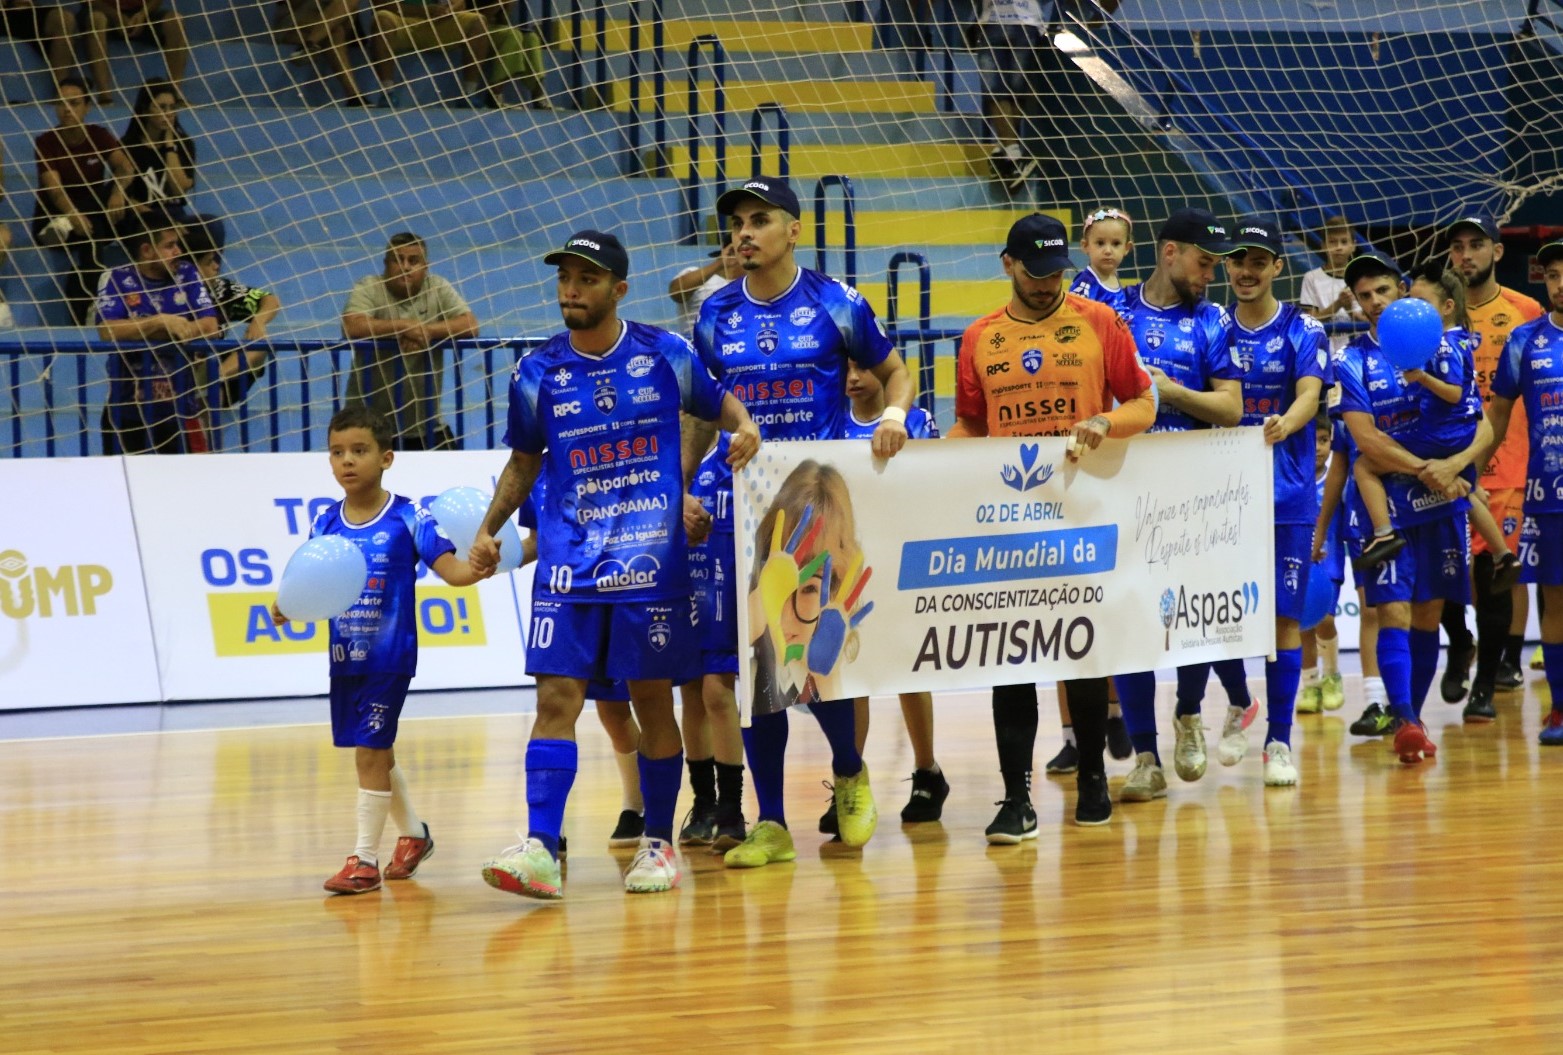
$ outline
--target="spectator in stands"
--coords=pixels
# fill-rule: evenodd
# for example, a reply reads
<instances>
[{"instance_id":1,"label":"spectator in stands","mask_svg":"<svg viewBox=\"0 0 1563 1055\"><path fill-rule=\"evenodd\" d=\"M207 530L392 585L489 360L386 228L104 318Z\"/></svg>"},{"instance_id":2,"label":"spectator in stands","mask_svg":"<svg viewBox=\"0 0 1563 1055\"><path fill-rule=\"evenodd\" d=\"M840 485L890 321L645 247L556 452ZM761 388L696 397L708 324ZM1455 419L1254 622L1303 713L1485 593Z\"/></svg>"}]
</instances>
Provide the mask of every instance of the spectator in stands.
<instances>
[{"instance_id":1,"label":"spectator in stands","mask_svg":"<svg viewBox=\"0 0 1563 1055\"><path fill-rule=\"evenodd\" d=\"M285 0L278 7L273 26L277 39L282 43L299 45L302 55L310 56L327 53L343 93L344 106L365 107L366 101L359 91L347 53L348 44L354 35L353 10L356 5L346 0Z\"/></svg>"},{"instance_id":2,"label":"spectator in stands","mask_svg":"<svg viewBox=\"0 0 1563 1055\"><path fill-rule=\"evenodd\" d=\"M64 291L75 318L85 325L101 268L97 249L126 211L126 186L133 173L130 160L117 139L105 128L84 121L91 105L83 82L73 76L60 81L56 127L38 136L35 142L38 188L33 227L34 240L40 247L65 249L71 256L73 266Z\"/></svg>"},{"instance_id":3,"label":"spectator in stands","mask_svg":"<svg viewBox=\"0 0 1563 1055\"><path fill-rule=\"evenodd\" d=\"M195 143L177 119L183 101L170 81L152 80L143 84L138 93L121 143L130 161L134 174L125 187L131 216L144 215L154 209L185 223L191 222L187 196L195 184Z\"/></svg>"},{"instance_id":4,"label":"spectator in stands","mask_svg":"<svg viewBox=\"0 0 1563 1055\"><path fill-rule=\"evenodd\" d=\"M1027 111L1032 110L1042 70L1041 49L1047 45L1048 18L1044 13L1042 0L984 0L975 29L975 45L982 74L983 109L993 141L989 161L995 178L1011 191L1020 190L1040 170L1039 160L1026 154L1021 141L1021 124Z\"/></svg>"},{"instance_id":5,"label":"spectator in stands","mask_svg":"<svg viewBox=\"0 0 1563 1055\"><path fill-rule=\"evenodd\" d=\"M535 24L527 24L518 28L510 23L507 4L500 0L479 0L475 9L484 17L494 58L489 80L496 102L500 101L505 87L513 82L520 89L523 102L529 101L534 108L541 110L554 109L544 86L543 36L541 28Z\"/></svg>"},{"instance_id":6,"label":"spectator in stands","mask_svg":"<svg viewBox=\"0 0 1563 1055\"><path fill-rule=\"evenodd\" d=\"M177 86L183 80L189 56L189 44L181 17L173 10L170 0L89 0L88 12L103 19L100 24L129 41L153 40L163 52L168 78ZM100 93L109 91L112 86L104 80L97 85Z\"/></svg>"},{"instance_id":7,"label":"spectator in stands","mask_svg":"<svg viewBox=\"0 0 1563 1055\"><path fill-rule=\"evenodd\" d=\"M27 43L49 64L56 86L64 77L72 75L75 64L72 42L77 30L77 19L73 12L64 7L40 7L28 0L0 0L0 32L14 40Z\"/></svg>"},{"instance_id":8,"label":"spectator in stands","mask_svg":"<svg viewBox=\"0 0 1563 1055\"><path fill-rule=\"evenodd\" d=\"M1366 321L1343 277L1345 265L1356 254L1356 240L1350 223L1342 216L1332 215L1325 220L1322 234L1325 264L1304 273L1299 292L1299 305L1305 313L1322 322ZM1343 348L1349 337L1345 332L1331 335L1331 352Z\"/></svg>"},{"instance_id":9,"label":"spectator in stands","mask_svg":"<svg viewBox=\"0 0 1563 1055\"><path fill-rule=\"evenodd\" d=\"M735 244L729 241L721 248L710 253L711 262L702 266L690 266L679 272L669 284L668 293L678 306L679 317L674 331L686 337L691 337L701 306L712 293L741 276L743 269Z\"/></svg>"},{"instance_id":10,"label":"spectator in stands","mask_svg":"<svg viewBox=\"0 0 1563 1055\"><path fill-rule=\"evenodd\" d=\"M426 245L420 236L407 232L392 235L385 253L383 273L361 278L355 283L342 314L343 334L351 340L376 342L371 359L354 370L348 384L347 403L365 403L392 422L398 434L398 450L442 449L456 446L452 432L438 417L443 385L445 342L478 336L478 319L447 279L430 274Z\"/></svg>"},{"instance_id":11,"label":"spectator in stands","mask_svg":"<svg viewBox=\"0 0 1563 1055\"><path fill-rule=\"evenodd\" d=\"M189 344L219 335L217 312L194 265L182 258L179 226L171 217L155 212L144 215L125 245L134 262L105 271L97 296L98 337L124 345L108 359L109 395L102 418L104 452L108 454L161 453L195 453L209 450L203 393L210 367Z\"/></svg>"},{"instance_id":12,"label":"spectator in stands","mask_svg":"<svg viewBox=\"0 0 1563 1055\"><path fill-rule=\"evenodd\" d=\"M376 5L374 13L375 28L371 46L372 62L382 90L382 106L401 106L394 57L405 53L438 50L460 51L463 59L460 72L468 106L493 105L493 96L485 81L485 69L492 50L487 25L482 15L466 9L466 0L448 0L429 2L414 0L399 3L394 1Z\"/></svg>"},{"instance_id":13,"label":"spectator in stands","mask_svg":"<svg viewBox=\"0 0 1563 1055\"><path fill-rule=\"evenodd\" d=\"M248 285L222 274L223 245L205 225L197 225L186 230L184 241L186 255L201 276L215 307L219 323L219 336L224 336L235 323L246 323L242 341L263 343L268 337L268 327L280 310L280 299L269 290ZM226 354L221 361L219 373L223 383L222 397L224 406L237 406L243 402L253 385L263 375L270 348L261 346L235 350Z\"/></svg>"}]
</instances>

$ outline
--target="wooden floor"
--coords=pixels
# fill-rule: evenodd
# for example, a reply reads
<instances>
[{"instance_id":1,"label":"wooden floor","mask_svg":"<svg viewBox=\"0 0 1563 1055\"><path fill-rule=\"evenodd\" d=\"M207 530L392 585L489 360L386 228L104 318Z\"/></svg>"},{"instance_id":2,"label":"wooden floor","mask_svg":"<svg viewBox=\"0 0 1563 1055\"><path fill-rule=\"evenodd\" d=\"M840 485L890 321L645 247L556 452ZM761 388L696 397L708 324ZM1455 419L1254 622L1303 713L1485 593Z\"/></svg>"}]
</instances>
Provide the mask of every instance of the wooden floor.
<instances>
[{"instance_id":1,"label":"wooden floor","mask_svg":"<svg viewBox=\"0 0 1563 1055\"><path fill-rule=\"evenodd\" d=\"M1345 732L1361 705L1299 723L1300 789L1263 789L1257 750L1237 769L1212 771L1157 803L1121 806L1106 829L1072 826L1073 781L1046 780L1036 791L1042 837L1021 847L988 848L981 837L999 791L988 710L975 696L940 701L939 755L954 788L943 823L903 830L897 819L911 765L894 701L877 701L869 757L884 822L863 852L824 845L811 831L824 802L825 745L811 719L794 718L788 797L801 853L796 863L739 874L706 854L689 854L683 888L669 895L627 897L605 839L619 805L607 741L589 715L582 721L582 769L566 822L572 849L564 904L534 904L485 887L478 864L509 843L523 812L522 757L529 719L497 717L406 721L398 750L439 851L416 878L361 897L325 897L319 886L352 848L354 822L351 753L332 750L322 726L0 742L0 1052L526 1053L707 1051L843 1053L1004 1052L1563 1052L1563 757L1534 744L1546 692L1535 674L1524 694L1500 697L1497 725L1462 728L1457 708L1430 702L1427 717L1441 750L1435 764L1402 768L1382 741L1361 742ZM1057 747L1056 724L1046 704L1038 763ZM1111 763L1116 787L1128 764Z\"/></svg>"}]
</instances>

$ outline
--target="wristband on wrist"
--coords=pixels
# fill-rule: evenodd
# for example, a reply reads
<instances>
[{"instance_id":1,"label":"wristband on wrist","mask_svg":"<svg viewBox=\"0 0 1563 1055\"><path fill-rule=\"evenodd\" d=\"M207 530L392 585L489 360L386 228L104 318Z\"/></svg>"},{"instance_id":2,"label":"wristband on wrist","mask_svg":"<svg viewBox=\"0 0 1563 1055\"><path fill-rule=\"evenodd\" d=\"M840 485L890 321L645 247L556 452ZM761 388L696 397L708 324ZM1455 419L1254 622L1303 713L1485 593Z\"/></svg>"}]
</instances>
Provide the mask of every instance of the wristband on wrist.
<instances>
[{"instance_id":1,"label":"wristband on wrist","mask_svg":"<svg viewBox=\"0 0 1563 1055\"><path fill-rule=\"evenodd\" d=\"M897 406L887 406L882 414L882 420L887 421L894 421L904 426L907 416L907 412L903 409Z\"/></svg>"}]
</instances>

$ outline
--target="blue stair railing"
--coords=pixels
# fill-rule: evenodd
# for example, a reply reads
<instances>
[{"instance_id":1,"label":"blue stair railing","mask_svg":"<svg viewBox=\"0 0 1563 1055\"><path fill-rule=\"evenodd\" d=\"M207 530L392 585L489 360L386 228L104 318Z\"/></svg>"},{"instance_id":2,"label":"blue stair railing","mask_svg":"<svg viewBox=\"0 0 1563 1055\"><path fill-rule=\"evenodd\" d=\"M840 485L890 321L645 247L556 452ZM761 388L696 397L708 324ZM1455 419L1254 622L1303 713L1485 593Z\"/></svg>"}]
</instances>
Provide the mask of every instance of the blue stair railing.
<instances>
[{"instance_id":1,"label":"blue stair railing","mask_svg":"<svg viewBox=\"0 0 1563 1055\"><path fill-rule=\"evenodd\" d=\"M688 151L687 174L683 190L684 218L682 244L695 244L698 240L700 224L700 190L702 179L699 168L701 100L700 91L701 74L704 69L710 68L713 86L712 131L716 186L721 186L727 183L726 152L726 125L727 113L725 84L727 68L726 52L716 35L701 35L691 41L688 49L686 82L687 86Z\"/></svg>"},{"instance_id":2,"label":"blue stair railing","mask_svg":"<svg viewBox=\"0 0 1563 1055\"><path fill-rule=\"evenodd\" d=\"M900 348L904 359L909 359L908 352L913 342L913 335L925 333L931 330L931 306L932 272L929 261L922 253L899 251L889 259L886 282L885 325L889 339ZM900 325L899 304L900 269L905 264L915 265L918 270L919 292L917 326L903 341ZM935 381L934 354L926 341L917 340L917 403L928 413L933 414Z\"/></svg>"},{"instance_id":3,"label":"blue stair railing","mask_svg":"<svg viewBox=\"0 0 1563 1055\"><path fill-rule=\"evenodd\" d=\"M817 181L813 195L816 258L815 269L827 273L827 191L831 186L840 188L844 224L842 280L849 286L857 286L857 256L854 191L851 178L844 175L825 175Z\"/></svg>"},{"instance_id":4,"label":"blue stair railing","mask_svg":"<svg viewBox=\"0 0 1563 1055\"><path fill-rule=\"evenodd\" d=\"M757 178L765 174L763 167L762 146L766 114L772 114L775 118L778 158L777 175L784 180L790 178L790 123L786 108L777 102L763 102L756 106L750 117L750 178Z\"/></svg>"}]
</instances>

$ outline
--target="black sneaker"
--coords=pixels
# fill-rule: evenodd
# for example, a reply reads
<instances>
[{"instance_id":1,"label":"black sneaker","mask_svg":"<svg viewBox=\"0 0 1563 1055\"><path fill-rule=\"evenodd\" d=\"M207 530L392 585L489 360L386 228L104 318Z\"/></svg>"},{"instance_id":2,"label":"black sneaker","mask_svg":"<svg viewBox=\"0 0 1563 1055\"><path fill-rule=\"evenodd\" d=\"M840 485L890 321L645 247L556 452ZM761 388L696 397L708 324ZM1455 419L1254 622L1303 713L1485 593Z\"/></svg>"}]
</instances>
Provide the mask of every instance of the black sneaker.
<instances>
[{"instance_id":1,"label":"black sneaker","mask_svg":"<svg viewBox=\"0 0 1563 1055\"><path fill-rule=\"evenodd\" d=\"M1008 154L1002 147L996 147L987 155L994 179L1007 186L1017 173L1019 166L1019 162Z\"/></svg>"},{"instance_id":2,"label":"black sneaker","mask_svg":"<svg viewBox=\"0 0 1563 1055\"><path fill-rule=\"evenodd\" d=\"M1506 552L1494 562L1494 569L1489 589L1492 594L1499 594L1511 590L1519 581L1521 566L1518 558L1513 552Z\"/></svg>"},{"instance_id":3,"label":"black sneaker","mask_svg":"<svg viewBox=\"0 0 1563 1055\"><path fill-rule=\"evenodd\" d=\"M818 831L823 834L827 834L839 838L839 827L836 808L834 792L833 790L825 811L821 816L818 823Z\"/></svg>"},{"instance_id":4,"label":"black sneaker","mask_svg":"<svg viewBox=\"0 0 1563 1055\"><path fill-rule=\"evenodd\" d=\"M1471 689L1469 699L1463 711L1463 721L1467 723L1485 723L1494 721L1497 716L1492 701L1493 687L1477 682Z\"/></svg>"},{"instance_id":5,"label":"black sneaker","mask_svg":"<svg viewBox=\"0 0 1563 1055\"><path fill-rule=\"evenodd\" d=\"M1030 180L1040 172L1040 162L1035 157L1026 157L1017 162L1013 176L1005 181L1005 188L1011 193L1015 193L1024 189Z\"/></svg>"},{"instance_id":6,"label":"black sneaker","mask_svg":"<svg viewBox=\"0 0 1563 1055\"><path fill-rule=\"evenodd\" d=\"M1079 754L1075 743L1065 743L1060 751L1045 764L1045 772L1049 774L1067 774L1076 772L1079 765Z\"/></svg>"},{"instance_id":7,"label":"black sneaker","mask_svg":"<svg viewBox=\"0 0 1563 1055\"><path fill-rule=\"evenodd\" d=\"M918 769L911 776L912 788L908 802L901 812L902 823L916 823L938 821L942 815L942 806L949 793L949 786L942 772Z\"/></svg>"},{"instance_id":8,"label":"black sneaker","mask_svg":"<svg viewBox=\"0 0 1563 1055\"><path fill-rule=\"evenodd\" d=\"M1371 703L1357 720L1348 729L1355 736L1374 737L1386 735L1392 731L1392 716L1376 703Z\"/></svg>"},{"instance_id":9,"label":"black sneaker","mask_svg":"<svg viewBox=\"0 0 1563 1055\"><path fill-rule=\"evenodd\" d=\"M1470 666L1474 656L1474 647L1467 647L1462 649L1451 646L1448 650L1445 669L1440 685L1442 697L1446 703L1452 704L1457 703L1465 697L1469 687L1469 678Z\"/></svg>"},{"instance_id":10,"label":"black sneaker","mask_svg":"<svg viewBox=\"0 0 1563 1055\"><path fill-rule=\"evenodd\" d=\"M679 846L702 846L711 844L714 840L716 832L716 807L714 802L704 802L696 800L688 814L678 837Z\"/></svg>"},{"instance_id":11,"label":"black sneaker","mask_svg":"<svg viewBox=\"0 0 1563 1055\"><path fill-rule=\"evenodd\" d=\"M1030 802L1005 799L998 803L1000 809L985 833L988 843L996 845L1015 845L1025 840L1036 839L1038 832L1036 812Z\"/></svg>"},{"instance_id":12,"label":"black sneaker","mask_svg":"<svg viewBox=\"0 0 1563 1055\"><path fill-rule=\"evenodd\" d=\"M1108 718L1107 733L1107 744L1110 755L1117 760L1125 760L1131 758L1135 752L1124 719L1120 716L1114 716Z\"/></svg>"},{"instance_id":13,"label":"black sneaker","mask_svg":"<svg viewBox=\"0 0 1563 1055\"><path fill-rule=\"evenodd\" d=\"M1499 664L1495 680L1495 690L1505 692L1518 690L1524 686L1524 676L1518 664L1505 660Z\"/></svg>"},{"instance_id":14,"label":"black sneaker","mask_svg":"<svg viewBox=\"0 0 1563 1055\"><path fill-rule=\"evenodd\" d=\"M609 848L632 848L638 846L645 831L645 827L643 814L632 810L622 810L616 826L609 838L608 842Z\"/></svg>"},{"instance_id":15,"label":"black sneaker","mask_svg":"<svg viewBox=\"0 0 1563 1055\"><path fill-rule=\"evenodd\" d=\"M1365 546L1361 555L1353 560L1353 570L1361 572L1365 572L1394 558L1406 545L1405 539L1396 532L1385 536L1376 536Z\"/></svg>"},{"instance_id":16,"label":"black sneaker","mask_svg":"<svg viewBox=\"0 0 1563 1055\"><path fill-rule=\"evenodd\" d=\"M723 806L719 804L715 816L715 827L712 843L712 853L721 854L743 843L747 834L746 826L741 811Z\"/></svg>"},{"instance_id":17,"label":"black sneaker","mask_svg":"<svg viewBox=\"0 0 1563 1055\"><path fill-rule=\"evenodd\" d=\"M1113 812L1105 773L1082 773L1077 780L1077 801L1074 819L1077 826L1098 826L1107 824L1110 820Z\"/></svg>"},{"instance_id":18,"label":"black sneaker","mask_svg":"<svg viewBox=\"0 0 1563 1055\"><path fill-rule=\"evenodd\" d=\"M567 841L565 836L561 835L559 839L559 845L557 858L561 863L565 861L567 857Z\"/></svg>"}]
</instances>

